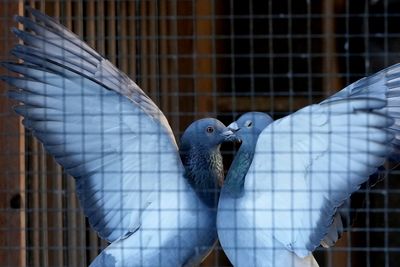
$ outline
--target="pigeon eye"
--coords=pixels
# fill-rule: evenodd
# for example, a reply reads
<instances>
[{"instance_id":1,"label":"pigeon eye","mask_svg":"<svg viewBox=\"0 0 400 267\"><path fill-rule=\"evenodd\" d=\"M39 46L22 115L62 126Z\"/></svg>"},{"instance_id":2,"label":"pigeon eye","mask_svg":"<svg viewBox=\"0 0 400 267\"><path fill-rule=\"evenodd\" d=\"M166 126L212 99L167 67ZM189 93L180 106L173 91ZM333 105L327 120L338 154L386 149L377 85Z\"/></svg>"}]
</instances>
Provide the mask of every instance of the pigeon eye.
<instances>
[{"instance_id":1,"label":"pigeon eye","mask_svg":"<svg viewBox=\"0 0 400 267\"><path fill-rule=\"evenodd\" d=\"M249 120L250 121L246 121L245 126L249 128L252 127L253 123L253 122Z\"/></svg>"},{"instance_id":2,"label":"pigeon eye","mask_svg":"<svg viewBox=\"0 0 400 267\"><path fill-rule=\"evenodd\" d=\"M212 126L208 126L206 129L206 132L209 133L213 133L214 132L214 128Z\"/></svg>"}]
</instances>

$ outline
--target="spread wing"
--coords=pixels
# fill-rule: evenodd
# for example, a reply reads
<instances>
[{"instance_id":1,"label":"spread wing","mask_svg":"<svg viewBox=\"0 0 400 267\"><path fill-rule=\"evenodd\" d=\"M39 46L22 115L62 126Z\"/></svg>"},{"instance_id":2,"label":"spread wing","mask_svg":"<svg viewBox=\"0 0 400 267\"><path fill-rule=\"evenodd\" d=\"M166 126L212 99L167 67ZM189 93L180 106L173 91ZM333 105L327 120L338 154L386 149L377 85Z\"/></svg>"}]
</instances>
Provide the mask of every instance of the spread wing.
<instances>
[{"instance_id":1,"label":"spread wing","mask_svg":"<svg viewBox=\"0 0 400 267\"><path fill-rule=\"evenodd\" d=\"M246 177L245 187L247 198L247 211L253 214L243 215L254 219L255 227L260 235L274 236L283 246L301 256L306 256L318 246L326 235L333 222L337 208L364 182L382 165L398 142L399 118L400 114L397 110L400 87L400 65L395 65L370 77L357 82L320 104L309 106L268 126L259 137L253 162Z\"/></svg>"},{"instance_id":2,"label":"spread wing","mask_svg":"<svg viewBox=\"0 0 400 267\"><path fill-rule=\"evenodd\" d=\"M161 111L135 83L73 34L54 20L32 9L28 9L35 20L16 16L16 20L25 26L26 31L14 30L17 36L24 41L24 45L16 46L12 52L24 63L3 63L6 68L21 75L17 77L3 77L1 78L18 89L9 93L10 97L22 103L14 109L24 118L23 122L43 144L46 149L69 174L76 178L77 191L81 204L90 223L102 238L112 241L128 236L140 226L140 217L143 211L154 202L163 190L178 191L182 186L182 167L170 126Z\"/></svg>"},{"instance_id":3,"label":"spread wing","mask_svg":"<svg viewBox=\"0 0 400 267\"><path fill-rule=\"evenodd\" d=\"M79 73L83 76L101 84L108 90L112 90L128 98L147 114L160 122L173 137L173 134L167 120L156 104L143 92L141 88L124 73L117 69L114 65L85 43L76 35L60 24L54 19L34 9L27 7L27 11L33 16L34 20L24 17L16 16L15 19L25 27L25 31L21 31L17 29L13 29L14 33L23 41L25 45L17 46L13 49L12 53L23 59L29 57L29 62L40 65L46 66L48 60L61 66L58 70L66 68Z\"/></svg>"}]
</instances>

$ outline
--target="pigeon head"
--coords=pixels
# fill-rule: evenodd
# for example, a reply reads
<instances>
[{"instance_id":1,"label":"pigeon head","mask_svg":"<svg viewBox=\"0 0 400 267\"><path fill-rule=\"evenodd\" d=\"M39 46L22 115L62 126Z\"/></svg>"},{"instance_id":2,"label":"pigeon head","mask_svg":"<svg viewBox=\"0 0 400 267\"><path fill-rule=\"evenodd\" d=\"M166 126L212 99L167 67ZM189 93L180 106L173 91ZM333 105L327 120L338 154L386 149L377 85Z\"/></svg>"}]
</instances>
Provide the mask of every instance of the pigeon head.
<instances>
[{"instance_id":1,"label":"pigeon head","mask_svg":"<svg viewBox=\"0 0 400 267\"><path fill-rule=\"evenodd\" d=\"M210 118L204 118L206 119L201 119L194 122L187 128L181 138L181 149L189 149L195 147L198 149L206 149L210 150L215 149L219 149L220 144L226 141L233 141L235 138L233 131L227 128L223 123L216 119Z\"/></svg>"},{"instance_id":2,"label":"pigeon head","mask_svg":"<svg viewBox=\"0 0 400 267\"><path fill-rule=\"evenodd\" d=\"M239 117L237 120L229 125L228 128L235 133L235 138L239 140L245 144L255 144L260 134L269 124L273 122L273 120L270 116L265 113L259 112L248 112Z\"/></svg>"},{"instance_id":3,"label":"pigeon head","mask_svg":"<svg viewBox=\"0 0 400 267\"><path fill-rule=\"evenodd\" d=\"M181 138L180 147L180 153L181 159L185 168L185 177L189 182L201 199L209 206L216 206L218 200L220 187L223 183L224 175L222 157L220 150L220 145L226 141L234 141L236 138L233 132L218 120L210 118L196 120L187 128Z\"/></svg>"},{"instance_id":4,"label":"pigeon head","mask_svg":"<svg viewBox=\"0 0 400 267\"><path fill-rule=\"evenodd\" d=\"M267 114L259 112L249 112L244 114L237 120L229 125L228 128L235 133L235 138L241 141L241 145L232 163L225 180L223 190L229 193L232 197L237 198L243 196L244 190L244 181L253 159L258 138L261 133L267 126L273 122L273 119Z\"/></svg>"}]
</instances>

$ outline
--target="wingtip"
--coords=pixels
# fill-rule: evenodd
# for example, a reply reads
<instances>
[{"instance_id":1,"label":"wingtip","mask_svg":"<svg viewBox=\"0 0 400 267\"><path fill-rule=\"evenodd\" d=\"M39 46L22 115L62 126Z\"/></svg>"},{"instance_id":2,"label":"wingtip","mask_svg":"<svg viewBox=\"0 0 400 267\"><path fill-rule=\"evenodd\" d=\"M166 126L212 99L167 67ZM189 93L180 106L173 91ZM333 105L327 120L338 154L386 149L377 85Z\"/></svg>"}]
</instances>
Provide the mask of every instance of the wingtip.
<instances>
[{"instance_id":1,"label":"wingtip","mask_svg":"<svg viewBox=\"0 0 400 267\"><path fill-rule=\"evenodd\" d=\"M22 58L21 56L28 54L28 51L24 48L27 48L23 45L19 44L15 46L14 45L13 49L11 49L10 53L14 56L21 59Z\"/></svg>"},{"instance_id":2,"label":"wingtip","mask_svg":"<svg viewBox=\"0 0 400 267\"><path fill-rule=\"evenodd\" d=\"M14 21L21 24L25 26L25 28L29 28L29 24L32 23L33 23L30 19L30 18L18 15L14 15Z\"/></svg>"},{"instance_id":3,"label":"wingtip","mask_svg":"<svg viewBox=\"0 0 400 267\"><path fill-rule=\"evenodd\" d=\"M16 28L17 27L12 27L11 30L11 32L19 38L20 38L22 31Z\"/></svg>"},{"instance_id":4,"label":"wingtip","mask_svg":"<svg viewBox=\"0 0 400 267\"><path fill-rule=\"evenodd\" d=\"M20 94L15 90L10 90L6 92L7 99L8 98L16 100L19 100Z\"/></svg>"},{"instance_id":5,"label":"wingtip","mask_svg":"<svg viewBox=\"0 0 400 267\"><path fill-rule=\"evenodd\" d=\"M33 126L32 120L30 120L26 118L25 117L22 121L22 123L24 126L26 128L30 130L32 130L32 124Z\"/></svg>"},{"instance_id":6,"label":"wingtip","mask_svg":"<svg viewBox=\"0 0 400 267\"><path fill-rule=\"evenodd\" d=\"M10 52L12 55L19 59L24 61L25 66L30 65L26 63L28 63L32 64L32 63L34 60L34 55L32 55L29 51L26 46L22 45L18 45L20 46L15 46Z\"/></svg>"},{"instance_id":7,"label":"wingtip","mask_svg":"<svg viewBox=\"0 0 400 267\"><path fill-rule=\"evenodd\" d=\"M22 108L20 108L24 106L23 105L17 104L18 105L14 105L12 108L14 111L15 112L19 115L23 115L20 113L22 112Z\"/></svg>"},{"instance_id":8,"label":"wingtip","mask_svg":"<svg viewBox=\"0 0 400 267\"><path fill-rule=\"evenodd\" d=\"M16 22L20 22L20 16L18 15L14 15L13 18L14 21Z\"/></svg>"},{"instance_id":9,"label":"wingtip","mask_svg":"<svg viewBox=\"0 0 400 267\"><path fill-rule=\"evenodd\" d=\"M4 62L0 62L0 66L9 70L11 69L9 68L11 68L16 65L17 65L19 64L15 62L3 61Z\"/></svg>"},{"instance_id":10,"label":"wingtip","mask_svg":"<svg viewBox=\"0 0 400 267\"><path fill-rule=\"evenodd\" d=\"M11 76L1 75L0 78L0 80L6 83L10 86L14 88L19 88L17 84L20 79L23 79L20 77L15 77Z\"/></svg>"},{"instance_id":11,"label":"wingtip","mask_svg":"<svg viewBox=\"0 0 400 267\"><path fill-rule=\"evenodd\" d=\"M30 5L25 5L25 9L26 13L30 14L34 16L35 16L35 13L40 13L40 11L39 11Z\"/></svg>"},{"instance_id":12,"label":"wingtip","mask_svg":"<svg viewBox=\"0 0 400 267\"><path fill-rule=\"evenodd\" d=\"M12 67L16 65L17 65L19 64L15 62L3 61L1 63L0 61L0 66L10 71L12 71ZM3 77L5 77L4 75Z\"/></svg>"},{"instance_id":13,"label":"wingtip","mask_svg":"<svg viewBox=\"0 0 400 267\"><path fill-rule=\"evenodd\" d=\"M4 62L0 61L0 67L8 69L7 68L5 65L6 62Z\"/></svg>"},{"instance_id":14,"label":"wingtip","mask_svg":"<svg viewBox=\"0 0 400 267\"><path fill-rule=\"evenodd\" d=\"M36 21L41 21L45 23L48 21L52 21L57 22L55 19L36 9L29 6L27 8L26 6L26 11L34 17Z\"/></svg>"},{"instance_id":15,"label":"wingtip","mask_svg":"<svg viewBox=\"0 0 400 267\"><path fill-rule=\"evenodd\" d=\"M19 51L21 52L26 50L25 48L26 46L22 44L16 44L11 51L11 52L14 51Z\"/></svg>"},{"instance_id":16,"label":"wingtip","mask_svg":"<svg viewBox=\"0 0 400 267\"><path fill-rule=\"evenodd\" d=\"M16 105L15 105L11 108L15 111L14 112L21 116L25 117L27 114L27 106L23 104L18 104Z\"/></svg>"}]
</instances>

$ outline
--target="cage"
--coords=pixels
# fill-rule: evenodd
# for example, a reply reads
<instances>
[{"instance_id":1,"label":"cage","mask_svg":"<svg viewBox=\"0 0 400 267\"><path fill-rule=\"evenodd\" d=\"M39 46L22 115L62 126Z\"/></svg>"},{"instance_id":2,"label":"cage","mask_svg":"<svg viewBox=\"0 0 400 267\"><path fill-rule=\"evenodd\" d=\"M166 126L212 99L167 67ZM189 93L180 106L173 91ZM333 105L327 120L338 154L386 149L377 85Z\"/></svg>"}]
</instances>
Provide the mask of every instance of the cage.
<instances>
[{"instance_id":1,"label":"cage","mask_svg":"<svg viewBox=\"0 0 400 267\"><path fill-rule=\"evenodd\" d=\"M27 4L57 19L134 80L164 112L177 139L193 120L205 117L215 117L227 124L246 111L260 111L269 113L276 120L305 106L319 102L354 81L399 61L400 31L398 24L400 16L400 2L395 0L370 0L358 1L342 0L304 1L174 0L84 1L62 0L0 0L0 61L14 60L9 52L18 41L11 31L10 27L18 27L13 18L14 14L24 15ZM12 110L13 102L6 96L10 86L1 81L0 116L0 266L86 266L107 246L90 227L80 207L77 199L74 180L66 174L29 131L25 131L18 116ZM318 248L314 254L321 266L397 266L400 259L400 185L397 168L391 167L383 172L384 179L371 188L365 186L352 196L349 220L345 233L336 245L329 249ZM216 246L211 255L203 261L202 266L232 266L220 246ZM231 145L222 145L225 170L231 165L235 147ZM0 74L10 74L1 67Z\"/></svg>"}]
</instances>

